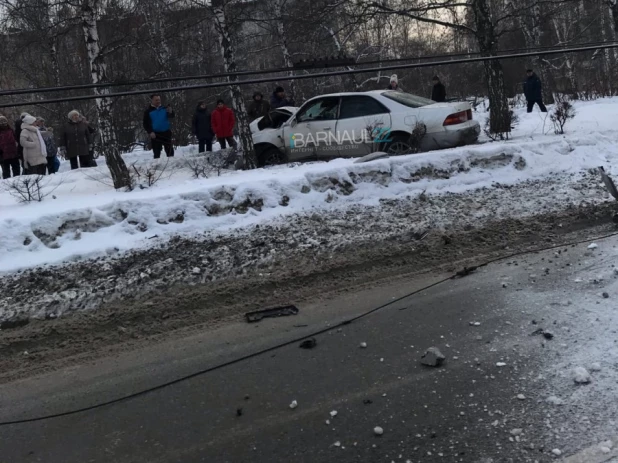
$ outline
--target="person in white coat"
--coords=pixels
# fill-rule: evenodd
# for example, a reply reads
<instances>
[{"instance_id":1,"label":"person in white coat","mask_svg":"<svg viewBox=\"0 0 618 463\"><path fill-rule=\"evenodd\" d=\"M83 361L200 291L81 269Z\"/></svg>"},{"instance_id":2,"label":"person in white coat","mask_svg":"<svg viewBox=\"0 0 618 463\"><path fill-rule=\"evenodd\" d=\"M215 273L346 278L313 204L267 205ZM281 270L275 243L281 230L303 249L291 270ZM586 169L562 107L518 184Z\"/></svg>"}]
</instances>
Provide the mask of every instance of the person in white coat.
<instances>
[{"instance_id":1,"label":"person in white coat","mask_svg":"<svg viewBox=\"0 0 618 463\"><path fill-rule=\"evenodd\" d=\"M31 175L45 175L47 166L47 155L45 142L36 124L36 118L30 115L26 115L22 120L20 139L20 144L23 148L23 161L26 174Z\"/></svg>"}]
</instances>

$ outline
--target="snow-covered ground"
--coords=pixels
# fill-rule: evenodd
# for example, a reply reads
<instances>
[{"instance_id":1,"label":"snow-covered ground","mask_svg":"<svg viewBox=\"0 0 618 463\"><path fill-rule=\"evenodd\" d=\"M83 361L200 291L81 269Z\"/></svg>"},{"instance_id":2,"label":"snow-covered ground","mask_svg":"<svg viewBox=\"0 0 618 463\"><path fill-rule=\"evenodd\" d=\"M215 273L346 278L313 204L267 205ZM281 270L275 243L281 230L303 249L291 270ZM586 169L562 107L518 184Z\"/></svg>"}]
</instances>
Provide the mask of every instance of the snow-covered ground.
<instances>
[{"instance_id":1,"label":"snow-covered ground","mask_svg":"<svg viewBox=\"0 0 618 463\"><path fill-rule=\"evenodd\" d=\"M618 134L613 125L613 118L618 109L618 98L575 103L577 115L566 127L567 135L555 135L549 118L538 112L527 114L519 108L520 123L509 142L490 142L454 149L386 159L360 164L348 159L248 171L229 172L196 180L184 165L185 159L197 156L196 147L181 148L167 166L162 178L153 187L126 192L113 190L103 161L99 159L99 168L69 171L65 162L59 174L46 179L45 191L50 194L40 203L21 204L6 191L0 191L0 272L109 254L159 244L175 235L190 236L208 231L226 232L296 214L319 211L340 210L353 206L379 206L380 200L464 192L548 178L559 185L559 179L568 177L570 181L590 169L603 165L611 173L618 156ZM561 207L573 199L571 193L552 187L539 203L539 194L521 198L518 204L504 204L505 213L517 217L535 213L541 207ZM151 163L151 152L138 151L124 156L127 164L147 165ZM166 158L157 161L161 167L167 164ZM589 199L602 202L603 196Z\"/></svg>"}]
</instances>

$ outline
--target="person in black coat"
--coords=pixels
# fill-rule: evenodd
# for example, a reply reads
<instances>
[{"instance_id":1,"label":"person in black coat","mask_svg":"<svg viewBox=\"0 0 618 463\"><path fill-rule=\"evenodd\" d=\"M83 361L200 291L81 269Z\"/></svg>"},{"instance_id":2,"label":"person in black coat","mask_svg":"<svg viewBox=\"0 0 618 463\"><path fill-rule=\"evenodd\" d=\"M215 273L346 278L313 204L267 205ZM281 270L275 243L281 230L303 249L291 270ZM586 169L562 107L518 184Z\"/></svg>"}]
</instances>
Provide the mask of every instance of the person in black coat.
<instances>
[{"instance_id":1,"label":"person in black coat","mask_svg":"<svg viewBox=\"0 0 618 463\"><path fill-rule=\"evenodd\" d=\"M444 85L440 81L439 76L433 76L433 84L431 100L438 102L446 102L446 90Z\"/></svg>"},{"instance_id":2,"label":"person in black coat","mask_svg":"<svg viewBox=\"0 0 618 463\"><path fill-rule=\"evenodd\" d=\"M199 146L199 153L203 153L205 150L211 152L214 135L211 124L211 115L206 106L206 102L201 101L198 105L192 121L192 127L193 133L198 140Z\"/></svg>"},{"instance_id":3,"label":"person in black coat","mask_svg":"<svg viewBox=\"0 0 618 463\"><path fill-rule=\"evenodd\" d=\"M542 112L547 112L546 106L544 104L542 100L542 83L539 77L535 74L533 70L529 69L527 71L527 78L523 85L524 91L525 96L527 101L527 112L531 113L536 102Z\"/></svg>"}]
</instances>

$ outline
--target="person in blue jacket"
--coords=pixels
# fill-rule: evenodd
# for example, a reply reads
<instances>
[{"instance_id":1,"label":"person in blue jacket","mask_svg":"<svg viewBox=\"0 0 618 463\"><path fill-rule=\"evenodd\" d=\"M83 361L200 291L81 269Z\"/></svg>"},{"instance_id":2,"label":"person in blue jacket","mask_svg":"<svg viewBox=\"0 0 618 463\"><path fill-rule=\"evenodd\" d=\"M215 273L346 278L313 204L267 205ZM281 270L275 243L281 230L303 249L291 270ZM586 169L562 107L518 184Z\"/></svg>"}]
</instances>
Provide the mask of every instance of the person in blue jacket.
<instances>
[{"instance_id":1,"label":"person in blue jacket","mask_svg":"<svg viewBox=\"0 0 618 463\"><path fill-rule=\"evenodd\" d=\"M152 147L155 159L159 158L164 147L167 157L174 157L173 141L170 120L175 117L174 111L169 107L162 106L161 96L157 94L151 95L151 103L144 113L143 122L143 127L149 135L151 139Z\"/></svg>"}]
</instances>

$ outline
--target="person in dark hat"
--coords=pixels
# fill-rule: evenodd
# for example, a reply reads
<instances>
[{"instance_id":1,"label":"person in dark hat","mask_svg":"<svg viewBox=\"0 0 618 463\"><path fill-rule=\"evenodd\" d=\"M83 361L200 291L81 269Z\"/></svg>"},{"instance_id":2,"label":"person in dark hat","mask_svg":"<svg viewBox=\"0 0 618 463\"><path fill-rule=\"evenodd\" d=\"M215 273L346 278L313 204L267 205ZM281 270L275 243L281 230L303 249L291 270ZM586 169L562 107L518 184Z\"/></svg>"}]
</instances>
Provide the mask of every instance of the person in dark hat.
<instances>
[{"instance_id":1,"label":"person in dark hat","mask_svg":"<svg viewBox=\"0 0 618 463\"><path fill-rule=\"evenodd\" d=\"M287 106L295 106L294 101L286 97L285 91L283 87L278 86L275 90L271 96L270 103L271 108L274 109Z\"/></svg>"},{"instance_id":2,"label":"person in dark hat","mask_svg":"<svg viewBox=\"0 0 618 463\"><path fill-rule=\"evenodd\" d=\"M263 99L263 95L259 92L255 92L253 96L253 101L250 106L248 112L250 118L250 122L261 117L266 116L269 112L271 108L269 103Z\"/></svg>"},{"instance_id":3,"label":"person in dark hat","mask_svg":"<svg viewBox=\"0 0 618 463\"><path fill-rule=\"evenodd\" d=\"M432 94L431 99L437 102L446 102L446 91L445 87L441 82L438 76L434 76L432 80L433 82Z\"/></svg>"},{"instance_id":4,"label":"person in dark hat","mask_svg":"<svg viewBox=\"0 0 618 463\"><path fill-rule=\"evenodd\" d=\"M220 144L222 149L226 149L226 143L230 145L231 148L235 149L237 148L237 144L233 136L234 127L236 122L234 112L226 106L223 100L218 100L216 109L211 113L211 123L213 131L217 138Z\"/></svg>"},{"instance_id":5,"label":"person in dark hat","mask_svg":"<svg viewBox=\"0 0 618 463\"><path fill-rule=\"evenodd\" d=\"M523 85L524 92L527 102L527 112L531 113L535 104L537 104L542 112L547 112L547 109L543 102L542 89L542 83L539 77L534 72L531 68L526 71L527 77Z\"/></svg>"},{"instance_id":6,"label":"person in dark hat","mask_svg":"<svg viewBox=\"0 0 618 463\"><path fill-rule=\"evenodd\" d=\"M199 153L202 153L206 151L211 152L214 135L211 123L211 113L207 108L206 101L201 101L198 105L192 121L192 131L198 140L199 148Z\"/></svg>"}]
</instances>

